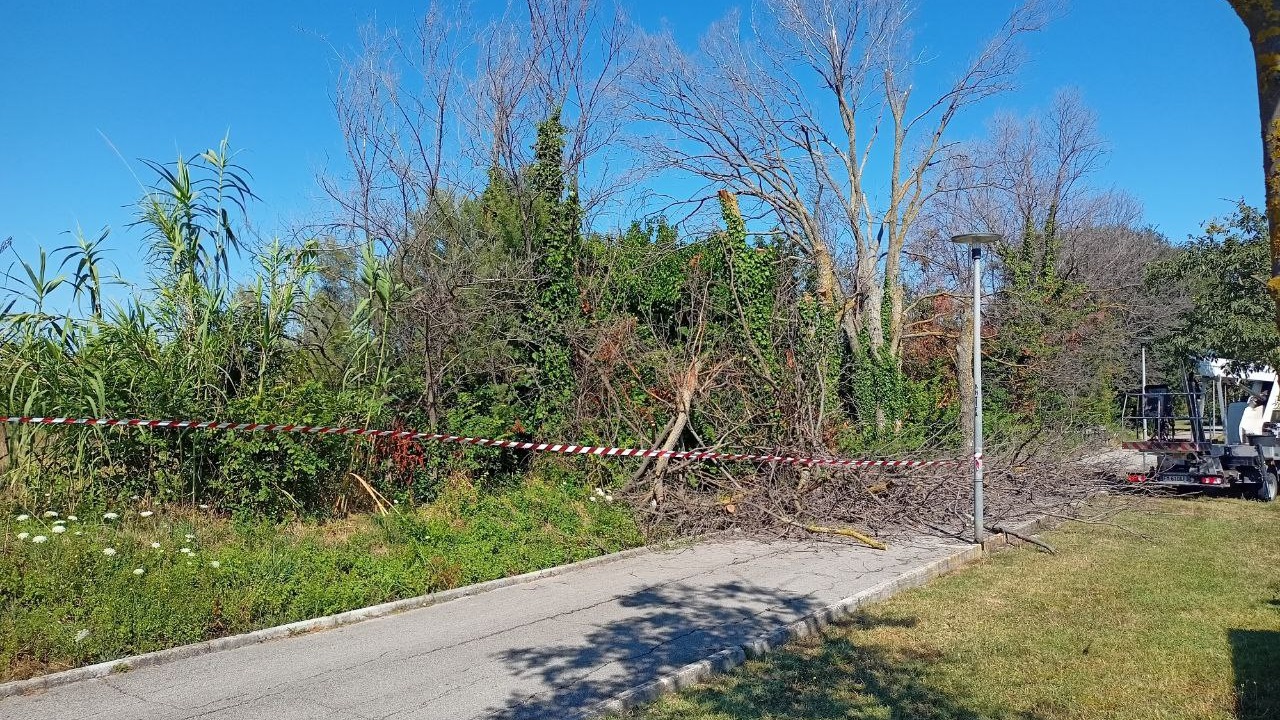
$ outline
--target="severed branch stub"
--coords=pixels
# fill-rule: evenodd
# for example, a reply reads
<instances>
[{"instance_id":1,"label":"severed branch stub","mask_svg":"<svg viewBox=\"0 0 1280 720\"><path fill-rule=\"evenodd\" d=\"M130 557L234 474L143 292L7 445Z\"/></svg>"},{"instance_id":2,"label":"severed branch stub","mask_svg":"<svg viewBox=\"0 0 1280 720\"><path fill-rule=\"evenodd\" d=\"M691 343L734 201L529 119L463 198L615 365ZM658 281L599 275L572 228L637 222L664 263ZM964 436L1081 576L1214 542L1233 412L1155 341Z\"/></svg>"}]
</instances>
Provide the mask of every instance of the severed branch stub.
<instances>
[{"instance_id":1,"label":"severed branch stub","mask_svg":"<svg viewBox=\"0 0 1280 720\"><path fill-rule=\"evenodd\" d=\"M1042 541L1029 536L1024 535L1000 526L985 526L988 532L1003 534L1036 546L1044 550L1050 554L1056 554L1056 550L1048 544Z\"/></svg>"},{"instance_id":2,"label":"severed branch stub","mask_svg":"<svg viewBox=\"0 0 1280 720\"><path fill-rule=\"evenodd\" d=\"M802 523L788 517L777 516L779 520L789 525L803 529L811 533L840 535L854 539L870 547L880 550L886 550L887 546L882 542L855 530L846 528L836 528Z\"/></svg>"}]
</instances>

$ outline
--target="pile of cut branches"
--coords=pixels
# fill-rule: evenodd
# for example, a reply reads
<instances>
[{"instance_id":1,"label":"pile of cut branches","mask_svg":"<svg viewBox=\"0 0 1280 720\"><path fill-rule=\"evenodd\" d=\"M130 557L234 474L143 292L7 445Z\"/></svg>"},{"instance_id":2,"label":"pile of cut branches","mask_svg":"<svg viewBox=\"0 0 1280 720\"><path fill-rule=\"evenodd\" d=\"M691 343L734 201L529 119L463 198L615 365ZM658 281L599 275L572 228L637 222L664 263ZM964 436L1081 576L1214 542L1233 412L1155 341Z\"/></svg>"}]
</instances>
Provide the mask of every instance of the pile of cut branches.
<instances>
[{"instance_id":1,"label":"pile of cut branches","mask_svg":"<svg viewBox=\"0 0 1280 720\"><path fill-rule=\"evenodd\" d=\"M924 467L807 468L786 466L758 467L712 463L672 463L664 480L651 477L649 485L634 482L621 494L639 507L650 528L686 536L731 529L772 536L809 535L850 539L875 547L883 546L885 539L920 534L971 538L973 498L972 460L965 458L953 464ZM998 443L984 455L984 485L985 525L993 531L1016 528L1019 523L1043 516L1076 517L1094 496L1116 487L1117 473L1103 463L1090 461L1099 448L1066 433L1058 437ZM654 487L661 487L662 497L655 495Z\"/></svg>"}]
</instances>

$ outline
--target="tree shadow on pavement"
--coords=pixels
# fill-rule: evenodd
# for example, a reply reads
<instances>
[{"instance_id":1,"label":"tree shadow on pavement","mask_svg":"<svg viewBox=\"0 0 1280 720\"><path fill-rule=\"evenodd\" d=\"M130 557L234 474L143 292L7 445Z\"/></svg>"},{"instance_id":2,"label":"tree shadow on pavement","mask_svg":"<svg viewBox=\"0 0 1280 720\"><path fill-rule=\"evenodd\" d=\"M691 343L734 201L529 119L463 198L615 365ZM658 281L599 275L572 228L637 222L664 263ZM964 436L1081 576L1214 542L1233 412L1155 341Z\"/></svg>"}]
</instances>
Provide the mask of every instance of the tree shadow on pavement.
<instances>
[{"instance_id":1,"label":"tree shadow on pavement","mask_svg":"<svg viewBox=\"0 0 1280 720\"><path fill-rule=\"evenodd\" d=\"M1230 629L1227 633L1232 655L1236 696L1236 716L1242 720L1255 720L1280 718L1280 688L1275 684L1280 676L1280 631Z\"/></svg>"},{"instance_id":2,"label":"tree shadow on pavement","mask_svg":"<svg viewBox=\"0 0 1280 720\"><path fill-rule=\"evenodd\" d=\"M571 644L516 648L501 653L502 660L522 677L536 677L544 689L536 694L512 695L507 708L497 711L491 717L515 720L562 717L718 651L740 644L778 626L780 616L789 621L816 610L816 603L809 598L744 582L729 582L710 587L676 583L652 587L617 599L617 604L628 609L627 617L595 627ZM574 622L567 617L559 622Z\"/></svg>"},{"instance_id":3,"label":"tree shadow on pavement","mask_svg":"<svg viewBox=\"0 0 1280 720\"><path fill-rule=\"evenodd\" d=\"M1040 715L981 707L932 683L927 667L940 659L935 653L916 651L890 651L879 647L859 645L840 633L793 645L717 682L687 692L680 699L637 712L634 716L654 720L731 717L740 720L1025 720L1040 720ZM871 629L884 619L861 615L860 628Z\"/></svg>"},{"instance_id":4,"label":"tree shadow on pavement","mask_svg":"<svg viewBox=\"0 0 1280 720\"><path fill-rule=\"evenodd\" d=\"M571 644L511 649L501 657L521 677L537 679L543 690L511 696L506 706L489 716L506 720L562 718L726 648L741 645L817 609L815 600L740 581L709 588L677 584L655 587L617 601L632 611L625 620L612 621L593 629L581 640ZM691 691L686 697L698 713L654 716L661 717L805 718L904 718L972 720L988 717L924 683L922 669L929 657L888 657L879 651L858 647L839 635L811 648L789 649L770 655L765 662L753 664L751 675L737 674L734 680ZM863 630L885 625L912 626L913 619L879 618L860 613L848 621ZM997 716L1030 720L1031 716Z\"/></svg>"}]
</instances>

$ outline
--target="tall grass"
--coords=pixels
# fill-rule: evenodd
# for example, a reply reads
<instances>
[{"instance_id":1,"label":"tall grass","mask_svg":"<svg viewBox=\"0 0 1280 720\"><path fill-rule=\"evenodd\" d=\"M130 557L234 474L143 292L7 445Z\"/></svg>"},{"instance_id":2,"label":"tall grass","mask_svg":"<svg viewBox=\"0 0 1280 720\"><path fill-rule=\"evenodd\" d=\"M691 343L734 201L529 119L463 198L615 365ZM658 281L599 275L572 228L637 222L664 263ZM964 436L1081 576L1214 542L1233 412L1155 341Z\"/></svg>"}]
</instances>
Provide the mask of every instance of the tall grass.
<instances>
[{"instance_id":1,"label":"tall grass","mask_svg":"<svg viewBox=\"0 0 1280 720\"><path fill-rule=\"evenodd\" d=\"M109 268L106 250L108 231L91 238L77 230L72 243L11 262L0 298L0 413L14 415L134 416L369 423L379 415L388 380L385 326L390 306L409 291L391 279L384 260L371 250L362 257L361 276L367 295L344 322L354 329L349 342L322 348L304 347L298 336L313 298L322 248L314 238L291 244L272 238L253 251L249 280L236 284L232 262L251 251L244 235L248 205L254 198L247 172L237 163L225 138L217 148L167 164L145 161L155 180L140 199L132 229L142 235L148 270L143 287L132 286ZM22 426L5 432L5 488L11 501L31 506L44 493L72 505L128 494L218 501L251 510L313 510L325 502L323 486L337 487L342 476L367 458L367 448L348 442L303 438L244 438L132 431L127 435L99 428L60 428L54 432ZM320 352L334 357L345 369L340 386L318 382L309 374L307 356ZM129 289L124 299L110 299L104 289L115 284ZM248 479L235 473L253 468L254 460L271 463Z\"/></svg>"}]
</instances>

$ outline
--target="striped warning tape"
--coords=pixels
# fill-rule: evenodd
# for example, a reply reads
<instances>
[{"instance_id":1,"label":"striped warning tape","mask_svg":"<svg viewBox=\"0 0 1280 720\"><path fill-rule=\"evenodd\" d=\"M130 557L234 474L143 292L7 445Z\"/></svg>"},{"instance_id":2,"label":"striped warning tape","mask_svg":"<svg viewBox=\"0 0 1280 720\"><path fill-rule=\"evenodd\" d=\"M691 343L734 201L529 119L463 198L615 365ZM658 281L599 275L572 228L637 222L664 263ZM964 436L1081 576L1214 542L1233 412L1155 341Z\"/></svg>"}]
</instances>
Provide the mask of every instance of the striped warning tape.
<instances>
[{"instance_id":1,"label":"striped warning tape","mask_svg":"<svg viewBox=\"0 0 1280 720\"><path fill-rule=\"evenodd\" d=\"M879 460L797 457L778 455L626 448L553 443L540 443L470 437L416 431L258 423L246 423L176 420L53 417L14 417L0 416L0 424L19 424L52 426L63 425L240 431L294 433L317 435L337 435L422 440L437 442L553 453L615 457L660 457L701 461L715 460L737 462L752 462L788 465L838 467L929 467L961 464L953 460Z\"/></svg>"}]
</instances>

